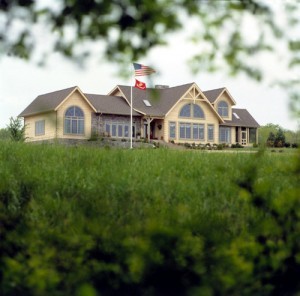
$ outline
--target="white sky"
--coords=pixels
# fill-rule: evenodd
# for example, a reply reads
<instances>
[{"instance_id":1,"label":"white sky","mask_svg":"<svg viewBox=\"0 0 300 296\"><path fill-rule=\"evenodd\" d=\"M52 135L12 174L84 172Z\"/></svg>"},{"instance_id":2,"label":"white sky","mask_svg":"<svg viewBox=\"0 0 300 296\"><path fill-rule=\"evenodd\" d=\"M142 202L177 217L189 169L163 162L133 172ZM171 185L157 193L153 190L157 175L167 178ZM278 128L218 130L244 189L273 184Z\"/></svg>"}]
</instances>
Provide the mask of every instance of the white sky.
<instances>
[{"instance_id":1,"label":"white sky","mask_svg":"<svg viewBox=\"0 0 300 296\"><path fill-rule=\"evenodd\" d=\"M276 77L276 73L288 74L277 61L264 57L258 62L264 67L266 81L259 83L254 82L248 77L241 75L237 78L228 77L225 72L220 71L216 74L201 72L196 75L192 74L186 62L197 50L197 46L186 45L185 34L177 34L169 36L169 45L151 50L146 58L137 62L144 64L154 66L158 73L151 76L152 84L163 84L174 86L192 82L196 82L202 91L226 86L237 103L236 108L246 108L261 125L269 123L278 124L286 129L295 130L299 129L300 121L290 115L288 104L289 99L286 93L278 87L271 87L270 81ZM4 128L9 122L10 116L15 117L39 95L77 85L84 92L89 93L106 94L118 84L131 84L133 79L125 79L118 76L116 65L107 63L95 46L92 58L85 68L80 68L73 63L63 58L57 53L52 53L45 67L38 67L32 62L28 62L16 57L0 56L0 128Z\"/></svg>"}]
</instances>

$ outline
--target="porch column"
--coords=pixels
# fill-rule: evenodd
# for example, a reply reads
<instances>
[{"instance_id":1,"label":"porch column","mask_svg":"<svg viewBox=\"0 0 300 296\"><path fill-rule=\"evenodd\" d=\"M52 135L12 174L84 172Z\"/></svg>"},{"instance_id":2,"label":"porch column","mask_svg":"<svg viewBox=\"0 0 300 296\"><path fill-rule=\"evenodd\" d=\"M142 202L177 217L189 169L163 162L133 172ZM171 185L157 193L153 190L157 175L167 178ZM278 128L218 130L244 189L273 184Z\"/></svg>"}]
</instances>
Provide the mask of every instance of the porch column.
<instances>
[{"instance_id":1,"label":"porch column","mask_svg":"<svg viewBox=\"0 0 300 296\"><path fill-rule=\"evenodd\" d=\"M149 143L150 141L150 124L153 120L154 119L149 117L146 119L147 129L147 136Z\"/></svg>"}]
</instances>

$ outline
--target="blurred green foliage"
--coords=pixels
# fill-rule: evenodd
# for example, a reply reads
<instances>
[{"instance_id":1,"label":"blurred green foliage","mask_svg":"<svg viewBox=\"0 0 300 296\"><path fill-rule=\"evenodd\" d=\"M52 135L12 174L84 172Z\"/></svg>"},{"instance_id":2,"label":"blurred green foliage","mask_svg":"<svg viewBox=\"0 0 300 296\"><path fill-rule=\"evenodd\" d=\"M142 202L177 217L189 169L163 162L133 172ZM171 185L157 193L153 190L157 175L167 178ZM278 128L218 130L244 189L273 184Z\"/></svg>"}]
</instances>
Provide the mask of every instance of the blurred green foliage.
<instances>
[{"instance_id":1,"label":"blurred green foliage","mask_svg":"<svg viewBox=\"0 0 300 296\"><path fill-rule=\"evenodd\" d=\"M300 250L298 234L300 230L299 179L300 165L299 154L242 154L204 153L191 151L149 150L102 150L90 148L76 148L45 145L26 145L22 143L1 142L0 151L0 295L242 295L270 295L297 295L300 290L298 278L300 263Z\"/></svg>"},{"instance_id":2,"label":"blurred green foliage","mask_svg":"<svg viewBox=\"0 0 300 296\"><path fill-rule=\"evenodd\" d=\"M259 65L252 62L254 57L263 52L269 53L278 50L276 40L280 40L290 53L290 67L299 67L299 38L293 33L299 25L299 0L289 1L283 1L279 4L264 0L215 1L185 0L172 1L168 0L112 0L61 0L48 4L41 1L23 0L9 1L5 0L0 2L0 14L3 20L0 30L0 37L3 42L3 52L29 58L37 53L37 42L34 30L37 24L43 25L45 31L53 42L53 46L49 46L47 52L41 57L41 61L45 62L46 56L54 50L60 52L65 56L81 62L91 54L91 44L100 41L106 58L121 65L126 65L143 57L155 46L166 44L170 33L189 29L185 27L187 20L197 21L197 30L191 29L191 38L198 49L192 58L191 68L196 71L201 71L205 70L214 71L220 67L219 58L228 66L230 74L244 73L257 80L261 80L263 76L263 71ZM243 29L249 25L258 31L252 37ZM276 13L280 4L280 18ZM15 37L11 38L12 33Z\"/></svg>"},{"instance_id":3,"label":"blurred green foliage","mask_svg":"<svg viewBox=\"0 0 300 296\"><path fill-rule=\"evenodd\" d=\"M284 140L283 142L291 144L289 145L295 144L299 145L300 143L300 130L294 131L283 129L280 125L270 123L260 127L258 133L258 141L260 145L266 145L267 142L271 134L275 135L273 141L275 142L276 135L280 137L277 138L282 141L284 136Z\"/></svg>"},{"instance_id":4,"label":"blurred green foliage","mask_svg":"<svg viewBox=\"0 0 300 296\"><path fill-rule=\"evenodd\" d=\"M17 118L10 117L10 121L7 127L4 131L7 131L8 135L9 133L9 138L13 141L17 141L15 142L21 141L21 142L25 140L25 128L23 124L22 119L17 117ZM5 140L6 134L6 133L3 134Z\"/></svg>"}]
</instances>

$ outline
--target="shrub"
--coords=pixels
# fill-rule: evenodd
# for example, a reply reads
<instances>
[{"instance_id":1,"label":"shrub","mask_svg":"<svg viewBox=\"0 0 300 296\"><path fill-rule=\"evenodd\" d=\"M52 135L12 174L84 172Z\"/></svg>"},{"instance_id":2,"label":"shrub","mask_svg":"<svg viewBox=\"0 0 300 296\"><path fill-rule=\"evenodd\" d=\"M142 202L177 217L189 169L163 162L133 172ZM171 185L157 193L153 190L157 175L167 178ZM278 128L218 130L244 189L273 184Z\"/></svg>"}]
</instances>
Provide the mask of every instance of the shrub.
<instances>
[{"instance_id":1,"label":"shrub","mask_svg":"<svg viewBox=\"0 0 300 296\"><path fill-rule=\"evenodd\" d=\"M231 148L243 148L245 147L238 143L235 144L233 144L232 143Z\"/></svg>"}]
</instances>

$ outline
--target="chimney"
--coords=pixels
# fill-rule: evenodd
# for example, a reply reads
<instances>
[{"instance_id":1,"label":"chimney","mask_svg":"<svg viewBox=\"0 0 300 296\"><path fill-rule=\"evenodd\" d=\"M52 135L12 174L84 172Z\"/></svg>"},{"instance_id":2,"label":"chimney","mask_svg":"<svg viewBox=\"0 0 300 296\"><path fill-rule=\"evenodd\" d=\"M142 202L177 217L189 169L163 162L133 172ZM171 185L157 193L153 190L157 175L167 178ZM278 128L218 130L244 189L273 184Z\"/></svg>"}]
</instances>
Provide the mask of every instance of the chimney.
<instances>
[{"instance_id":1,"label":"chimney","mask_svg":"<svg viewBox=\"0 0 300 296\"><path fill-rule=\"evenodd\" d=\"M170 87L167 85L155 85L155 88L158 89L165 89Z\"/></svg>"}]
</instances>

